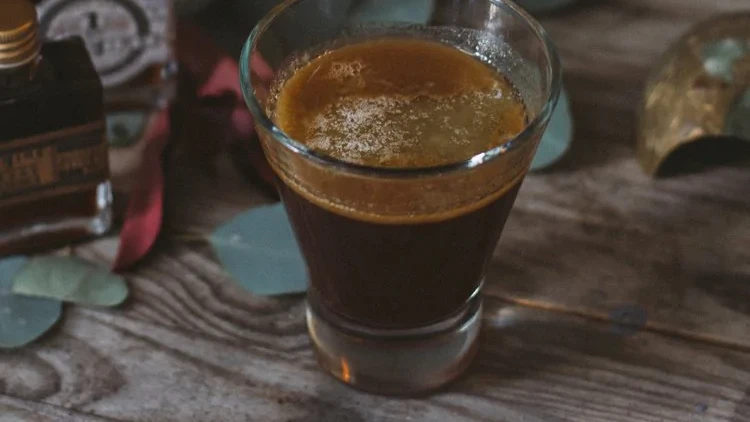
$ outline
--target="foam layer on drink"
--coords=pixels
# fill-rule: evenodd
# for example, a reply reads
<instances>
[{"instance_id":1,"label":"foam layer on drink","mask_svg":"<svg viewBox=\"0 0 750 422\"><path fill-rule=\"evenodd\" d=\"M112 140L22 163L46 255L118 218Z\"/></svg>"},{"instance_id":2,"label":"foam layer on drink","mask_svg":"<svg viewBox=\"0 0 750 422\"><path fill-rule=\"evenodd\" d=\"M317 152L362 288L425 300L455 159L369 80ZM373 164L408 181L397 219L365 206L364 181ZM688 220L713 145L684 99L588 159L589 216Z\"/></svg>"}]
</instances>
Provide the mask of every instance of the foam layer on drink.
<instances>
[{"instance_id":1,"label":"foam layer on drink","mask_svg":"<svg viewBox=\"0 0 750 422\"><path fill-rule=\"evenodd\" d=\"M516 135L525 127L527 119L525 107L511 84L495 70L469 55L455 48L435 42L410 39L379 39L341 47L318 57L293 73L278 92L274 117L276 124L291 137L325 154L346 162L382 167L426 167L463 161L478 153L491 149Z\"/></svg>"},{"instance_id":2,"label":"foam layer on drink","mask_svg":"<svg viewBox=\"0 0 750 422\"><path fill-rule=\"evenodd\" d=\"M297 53L278 73L265 106L268 114L287 135L324 154L346 162L386 168L424 168L460 162L504 143L524 129L528 119L525 106L514 86L499 71L452 45L405 36L390 36L338 46L322 54ZM285 147L268 132L261 129L260 136L270 163L289 191L281 194L289 201L295 193L321 208L356 221L391 225L436 223L451 220L506 200L512 200L528 168L539 137L518 142L495 158L469 170L445 172L427 177L402 177L386 174L364 174L336 166L327 166ZM498 40L497 51L509 51Z\"/></svg>"}]
</instances>

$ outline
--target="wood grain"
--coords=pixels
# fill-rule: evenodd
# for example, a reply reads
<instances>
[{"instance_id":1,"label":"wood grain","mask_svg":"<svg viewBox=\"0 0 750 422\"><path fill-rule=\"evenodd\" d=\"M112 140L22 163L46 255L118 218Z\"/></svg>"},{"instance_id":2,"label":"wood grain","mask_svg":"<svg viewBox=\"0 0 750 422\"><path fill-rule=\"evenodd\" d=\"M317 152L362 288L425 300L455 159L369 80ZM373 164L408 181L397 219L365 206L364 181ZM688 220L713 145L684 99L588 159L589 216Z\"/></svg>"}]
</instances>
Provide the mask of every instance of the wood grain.
<instances>
[{"instance_id":1,"label":"wood grain","mask_svg":"<svg viewBox=\"0 0 750 422\"><path fill-rule=\"evenodd\" d=\"M103 422L112 421L112 419L96 417L86 414L69 410L56 406L49 405L33 401L18 399L4 394L0 394L0 422Z\"/></svg>"},{"instance_id":2,"label":"wood grain","mask_svg":"<svg viewBox=\"0 0 750 422\"><path fill-rule=\"evenodd\" d=\"M231 282L202 238L232 215L270 201L235 169L225 153L194 154L206 145L181 143L170 154L165 229L154 254L127 276L133 295L121 309L110 311L68 306L62 323L38 342L21 350L0 353L0 421L201 421L462 421L743 422L750 419L750 304L750 172L745 165L721 166L669 179L650 180L639 170L634 157L634 108L650 66L670 42L698 20L717 11L747 8L747 0L603 0L580 0L576 6L542 18L562 52L576 123L575 144L566 158L553 168L528 176L489 269L481 352L469 373L440 393L420 399L395 399L359 393L320 373L312 355L303 319L304 301L300 296L266 298L250 295ZM109 264L117 248L116 238L108 238L75 249L79 256ZM645 330L611 323L616 311L631 308L646 311Z\"/></svg>"},{"instance_id":3,"label":"wood grain","mask_svg":"<svg viewBox=\"0 0 750 422\"><path fill-rule=\"evenodd\" d=\"M565 63L565 82L571 96L576 129L572 150L558 165L527 177L488 274L487 293L500 298L605 319L621 306L638 305L647 312L649 328L750 349L750 306L747 299L750 295L750 153L739 164L709 167L701 171L653 181L642 172L635 160L635 110L646 76L662 52L694 23L712 14L747 9L747 0L725 0L717 2L662 0L585 1L541 19L555 41ZM173 205L166 221L171 232L181 234L206 233L236 213L268 201L238 175L224 155L216 155L206 164L205 156L196 161L186 152L177 154L170 192Z\"/></svg>"},{"instance_id":4,"label":"wood grain","mask_svg":"<svg viewBox=\"0 0 750 422\"><path fill-rule=\"evenodd\" d=\"M508 304L494 299L488 301L481 352L469 374L430 398L396 399L358 393L320 372L307 345L303 324L267 326L264 335L228 335L229 327L240 333L251 331L244 321L233 318L242 312L262 318L272 314L275 321L302 321L301 299L268 301L265 314L254 309L252 296L240 294L236 304L228 303L225 318L192 315L193 324L202 319L206 326L223 324L227 330L186 329L151 321L151 317L134 309L156 300L140 289L135 301L122 312L113 313L79 308L69 309L61 328L30 348L0 356L0 382L9 398L0 396L0 408L13 409L25 420L48 420L24 418L26 413L81 420L174 421L425 421L440 420L463 421L743 421L750 416L750 355L711 346L699 346L645 331L630 335L611 325ZM161 306L188 309L192 307L176 296L160 295ZM182 263L180 247L161 253L157 259ZM200 280L181 280L184 289L199 290ZM142 279L133 279L135 286L145 283ZM267 341L270 336L276 336L276 344Z\"/></svg>"},{"instance_id":5,"label":"wood grain","mask_svg":"<svg viewBox=\"0 0 750 422\"><path fill-rule=\"evenodd\" d=\"M700 172L650 181L636 164L634 150L635 111L645 78L662 52L694 23L715 13L748 9L745 1L710 2L661 0L653 1L618 0L584 3L541 20L559 47L565 66L566 85L571 95L576 126L574 146L561 164L527 179L507 226L488 277L488 294L516 301L604 318L621 305L638 305L648 312L649 327L731 345L750 346L746 333L750 330L750 308L746 303L750 293L750 154L737 164L707 168Z\"/></svg>"}]
</instances>

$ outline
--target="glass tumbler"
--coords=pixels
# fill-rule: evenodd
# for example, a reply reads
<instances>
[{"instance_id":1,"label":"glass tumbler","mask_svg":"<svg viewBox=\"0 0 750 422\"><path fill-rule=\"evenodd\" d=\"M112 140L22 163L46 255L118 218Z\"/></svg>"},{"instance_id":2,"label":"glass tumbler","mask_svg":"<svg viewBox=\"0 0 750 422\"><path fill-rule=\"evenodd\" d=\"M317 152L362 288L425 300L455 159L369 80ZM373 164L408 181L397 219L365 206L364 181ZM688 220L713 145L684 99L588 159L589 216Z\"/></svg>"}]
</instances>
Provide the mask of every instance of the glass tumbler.
<instances>
[{"instance_id":1,"label":"glass tumbler","mask_svg":"<svg viewBox=\"0 0 750 422\"><path fill-rule=\"evenodd\" d=\"M318 360L325 371L355 388L385 394L401 395L431 391L458 377L468 367L477 350L482 310L481 288L485 271L558 98L561 82L559 59L545 31L531 16L513 2L504 0L293 0L281 2L252 31L241 55L241 81L247 104L253 115L263 150L276 175L280 194L304 257L309 275L307 326ZM306 63L336 45L385 36L425 39L447 44L470 54L505 76L519 93L528 114L527 125L515 138L461 161L424 168L389 168L350 163L313 149L285 134L274 122L274 110L278 89L270 89L250 68L251 59L262 55L282 83L294 71L295 63Z\"/></svg>"}]
</instances>

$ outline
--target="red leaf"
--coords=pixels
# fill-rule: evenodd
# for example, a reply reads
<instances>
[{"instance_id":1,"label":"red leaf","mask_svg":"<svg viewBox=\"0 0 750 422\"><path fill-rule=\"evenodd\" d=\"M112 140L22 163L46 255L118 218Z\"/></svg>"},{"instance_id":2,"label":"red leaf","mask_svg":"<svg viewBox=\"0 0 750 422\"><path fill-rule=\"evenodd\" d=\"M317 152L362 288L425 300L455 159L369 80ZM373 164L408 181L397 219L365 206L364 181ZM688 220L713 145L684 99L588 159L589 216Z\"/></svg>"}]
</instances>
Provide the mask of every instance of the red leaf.
<instances>
[{"instance_id":1,"label":"red leaf","mask_svg":"<svg viewBox=\"0 0 750 422\"><path fill-rule=\"evenodd\" d=\"M164 178L162 160L162 154L169 138L169 110L164 110L154 116L145 135L146 145L145 149L143 166L134 190L131 194L123 226L120 233L120 243L117 257L113 266L114 271L121 271L130 267L139 261L150 251L158 236L161 228L163 213Z\"/></svg>"},{"instance_id":2,"label":"red leaf","mask_svg":"<svg viewBox=\"0 0 750 422\"><path fill-rule=\"evenodd\" d=\"M192 128L178 136L200 135L209 132L216 145L205 145L206 137L202 136L203 148L208 155L219 148L226 148L236 164L246 175L259 182L264 190L276 198L275 179L255 136L252 116L245 106L239 81L239 65L197 27L179 21L177 28L176 50L181 69L195 85L190 84L188 93L187 107L177 117L188 120L183 126ZM162 155L170 136L170 111L166 110L155 115L144 138L146 145L143 157L144 161L134 189L131 193L121 233L118 254L113 267L114 271L121 271L131 267L148 254L159 235L163 218L164 180ZM270 84L274 74L272 69L260 56L251 58L252 75L266 85Z\"/></svg>"},{"instance_id":3,"label":"red leaf","mask_svg":"<svg viewBox=\"0 0 750 422\"><path fill-rule=\"evenodd\" d=\"M196 71L204 82L197 91L200 98L220 97L231 94L235 99L235 106L230 118L224 126L231 128L226 139L222 139L231 152L238 150L245 151L247 158L237 157L232 157L237 166L245 173L256 173L257 177L251 175L250 177L265 184L264 189L275 197L275 179L272 171L254 134L254 126L253 119L244 102L240 82L240 73L238 64L230 57L222 53L221 57L216 54L217 48L195 28L183 27L182 32L188 40L196 46L200 46L200 51L196 51L195 56L188 60L190 69ZM255 76L265 85L269 85L275 75L272 68L259 56L252 56L251 61L251 69ZM206 75L206 67L208 63L214 64L211 72ZM185 54L195 51L187 48L188 42L183 42Z\"/></svg>"}]
</instances>

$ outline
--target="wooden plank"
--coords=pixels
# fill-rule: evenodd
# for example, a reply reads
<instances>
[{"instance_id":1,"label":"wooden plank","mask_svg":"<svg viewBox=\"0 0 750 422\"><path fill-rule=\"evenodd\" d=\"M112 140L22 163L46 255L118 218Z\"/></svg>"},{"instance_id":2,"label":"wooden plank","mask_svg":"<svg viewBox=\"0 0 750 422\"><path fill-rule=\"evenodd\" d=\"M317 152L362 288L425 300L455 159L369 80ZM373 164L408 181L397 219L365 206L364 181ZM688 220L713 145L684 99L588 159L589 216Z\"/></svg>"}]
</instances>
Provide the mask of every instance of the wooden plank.
<instances>
[{"instance_id":1,"label":"wooden plank","mask_svg":"<svg viewBox=\"0 0 750 422\"><path fill-rule=\"evenodd\" d=\"M210 305L215 299L206 298L210 311L196 310L188 297L176 294L178 284L185 291L211 290L204 279L165 280L165 291L149 293L142 286L147 283L143 275L131 280L138 287L136 300L121 313L69 308L62 326L32 347L0 355L0 382L7 394L20 400L41 402L45 407L21 406L0 398L0 406L20 408L19 412L35 413L58 408L75 415L134 421L358 421L570 421L743 421L750 417L750 354L694 344L648 332L630 333L611 325L508 304L491 298L487 303L480 355L468 374L444 390L428 398L400 399L361 394L319 372L304 334L301 299L267 300L265 310L257 309L258 300L245 293L223 298L224 309ZM178 247L156 261L183 262L184 251ZM162 313L170 313L172 320L153 322ZM243 310L246 319L235 318Z\"/></svg>"},{"instance_id":2,"label":"wooden plank","mask_svg":"<svg viewBox=\"0 0 750 422\"><path fill-rule=\"evenodd\" d=\"M634 115L636 104L641 95L645 79L662 53L694 24L715 14L749 10L745 0L728 0L713 2L694 0L613 0L607 1L579 0L576 5L540 19L556 44L564 64L566 85L572 95L577 127L577 146L595 148L615 142L634 149ZM578 160L570 160L577 165Z\"/></svg>"},{"instance_id":3,"label":"wooden plank","mask_svg":"<svg viewBox=\"0 0 750 422\"><path fill-rule=\"evenodd\" d=\"M0 422L99 422L116 421L112 419L96 417L82 413L69 410L60 407L16 398L2 394L0 394Z\"/></svg>"},{"instance_id":4,"label":"wooden plank","mask_svg":"<svg viewBox=\"0 0 750 422\"><path fill-rule=\"evenodd\" d=\"M638 186L604 175L616 166L627 167L633 163L621 162L583 174L552 174L530 178L522 191L488 275L488 292L497 296L553 305L605 315L622 305L638 305L648 312L650 321L656 326L681 332L688 332L726 342L747 345L748 308L745 304L747 282L750 278L750 213L750 201L741 197L741 192L750 180L750 171L728 169L694 178L695 184L674 182L652 183L645 181Z\"/></svg>"},{"instance_id":5,"label":"wooden plank","mask_svg":"<svg viewBox=\"0 0 750 422\"><path fill-rule=\"evenodd\" d=\"M621 0L605 2L587 2L542 20L557 43L565 63L567 87L571 94L577 129L572 151L558 166L528 178L520 194L489 274L488 293L507 299L605 318L622 306L635 305L647 312L650 327L732 345L750 346L746 333L750 330L747 283L750 279L750 208L748 160L734 166L710 168L703 172L656 181L647 179L634 160L635 111L645 77L662 52L695 22L722 11L748 10L746 1L707 2L662 0L652 1Z\"/></svg>"},{"instance_id":6,"label":"wooden plank","mask_svg":"<svg viewBox=\"0 0 750 422\"><path fill-rule=\"evenodd\" d=\"M750 312L748 286L750 278L750 172L745 164L707 169L702 172L661 180L649 180L636 164L634 150L635 109L648 71L662 52L692 24L712 14L747 9L747 0L724 0L717 2L670 0L617 0L584 2L541 19L560 49L565 65L565 84L571 95L577 132L571 152L556 166L527 178L488 273L487 293L505 299L605 318L623 306L639 306L647 315L650 328L750 348ZM219 155L210 160L181 160L173 173L171 194L175 205L166 220L171 231L190 237L203 235L234 214L267 201L255 194L253 188L237 176L224 156Z\"/></svg>"},{"instance_id":7,"label":"wooden plank","mask_svg":"<svg viewBox=\"0 0 750 422\"><path fill-rule=\"evenodd\" d=\"M566 86L571 94L577 133L570 153L556 166L527 178L488 273L487 293L505 299L603 318L625 306L639 306L647 315L649 328L749 348L750 310L747 285L750 278L750 174L746 165L712 168L699 173L661 180L650 180L641 172L634 157L635 111L645 77L660 54L692 24L713 14L747 9L747 0L724 0L717 2L670 0L617 0L609 1L580 1L578 5L542 18L564 58ZM189 238L205 236L212 228L238 212L266 202L232 168L225 156L219 155L209 160L181 160L173 173L170 193L174 205L165 221L170 231Z\"/></svg>"},{"instance_id":8,"label":"wooden plank","mask_svg":"<svg viewBox=\"0 0 750 422\"><path fill-rule=\"evenodd\" d=\"M672 41L695 22L714 13L747 8L746 0L725 0L717 2L664 0L620 0L612 1L581 1L578 5L543 18L543 22L560 48L566 68L566 85L572 97L576 134L572 150L559 164L527 178L488 272L486 294L501 298L606 319L623 306L635 306L646 312L649 328L715 342L750 348L750 293L747 287L750 280L750 172L745 165L712 168L702 172L663 180L649 180L636 164L634 150L634 112L648 69ZM177 145L169 183L169 207L165 220L165 232L174 238L195 240L207 236L214 227L239 212L270 201L239 174L225 154L195 156L190 152L207 150L204 145ZM141 286L155 292L179 277L196 276L153 267L145 271L161 271L157 282ZM211 270L204 277L225 280L220 268L199 254L189 272ZM107 261L114 251L97 245L81 252ZM180 319L162 308L159 315L167 320ZM192 307L199 310L202 305L197 300Z\"/></svg>"},{"instance_id":9,"label":"wooden plank","mask_svg":"<svg viewBox=\"0 0 750 422\"><path fill-rule=\"evenodd\" d=\"M201 238L234 214L269 201L235 171L225 155L189 157L190 146L181 145L172 157L165 231L157 252L128 276L134 295L122 310L107 312L68 307L62 326L31 347L0 356L0 417L14 420L242 421L398 421L446 420L465 421L745 421L750 419L750 353L747 296L750 266L750 173L743 167L725 167L673 179L651 182L640 172L633 158L633 109L648 68L669 41L707 13L746 7L746 1L611 0L607 2L589 1L543 19L563 53L577 126L575 145L569 156L553 169L528 177L489 270L483 346L476 364L466 376L442 392L425 399L394 399L358 393L320 373L313 359L303 321L304 302L298 297L262 298L245 293L226 276ZM651 330L738 347L734 350L648 331L632 334L610 324L507 303L497 297L535 307L544 307L606 320L616 311L630 306L645 310ZM88 259L110 262L117 244L107 238L76 250Z\"/></svg>"}]
</instances>

